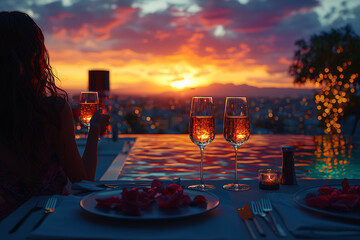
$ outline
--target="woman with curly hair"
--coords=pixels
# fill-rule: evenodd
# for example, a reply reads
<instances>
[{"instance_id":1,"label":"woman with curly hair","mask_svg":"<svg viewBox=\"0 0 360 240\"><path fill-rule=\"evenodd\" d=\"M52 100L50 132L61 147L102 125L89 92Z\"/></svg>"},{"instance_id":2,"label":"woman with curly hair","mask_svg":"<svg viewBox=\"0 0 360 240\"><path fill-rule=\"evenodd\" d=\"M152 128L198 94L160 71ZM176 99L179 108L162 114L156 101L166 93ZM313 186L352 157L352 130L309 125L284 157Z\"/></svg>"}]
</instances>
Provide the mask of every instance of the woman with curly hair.
<instances>
[{"instance_id":1,"label":"woman with curly hair","mask_svg":"<svg viewBox=\"0 0 360 240\"><path fill-rule=\"evenodd\" d=\"M33 196L60 194L68 194L65 188L68 179L72 182L77 182L83 180L93 180L96 171L98 138L103 134L109 122L109 116L103 114L99 111L92 117L87 142L83 156L79 154L75 139L74 121L71 108L68 103L66 92L55 85L56 78L49 63L49 56L45 46L43 33L34 21L25 13L15 11L13 12L0 12L0 110L1 114L0 123L0 220L7 216L19 206Z\"/></svg>"}]
</instances>

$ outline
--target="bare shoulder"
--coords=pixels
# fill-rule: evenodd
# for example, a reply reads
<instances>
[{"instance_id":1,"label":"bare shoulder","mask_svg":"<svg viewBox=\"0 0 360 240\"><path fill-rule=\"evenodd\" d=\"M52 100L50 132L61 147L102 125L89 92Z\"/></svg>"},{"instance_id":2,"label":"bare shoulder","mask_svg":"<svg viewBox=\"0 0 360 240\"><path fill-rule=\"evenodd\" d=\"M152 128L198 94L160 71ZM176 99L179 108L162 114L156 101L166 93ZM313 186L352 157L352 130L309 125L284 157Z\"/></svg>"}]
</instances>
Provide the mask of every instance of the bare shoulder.
<instances>
[{"instance_id":1,"label":"bare shoulder","mask_svg":"<svg viewBox=\"0 0 360 240\"><path fill-rule=\"evenodd\" d=\"M45 103L47 103L49 107L56 110L61 111L64 106L68 105L68 103L64 98L57 96L49 96L51 97L47 97L44 99Z\"/></svg>"},{"instance_id":2,"label":"bare shoulder","mask_svg":"<svg viewBox=\"0 0 360 240\"><path fill-rule=\"evenodd\" d=\"M72 109L68 102L68 101L61 97L53 96L52 97L48 97L44 99L47 106L50 112L54 114L61 119L68 118L70 114L72 117Z\"/></svg>"}]
</instances>

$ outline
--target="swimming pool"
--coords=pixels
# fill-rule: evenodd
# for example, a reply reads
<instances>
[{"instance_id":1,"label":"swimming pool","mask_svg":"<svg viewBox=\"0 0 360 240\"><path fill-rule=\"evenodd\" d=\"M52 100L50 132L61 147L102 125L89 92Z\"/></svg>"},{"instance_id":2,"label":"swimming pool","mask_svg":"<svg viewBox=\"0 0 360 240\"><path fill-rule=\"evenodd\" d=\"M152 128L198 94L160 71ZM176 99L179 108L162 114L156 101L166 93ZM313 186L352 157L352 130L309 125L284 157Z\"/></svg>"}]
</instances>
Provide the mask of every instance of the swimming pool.
<instances>
[{"instance_id":1,"label":"swimming pool","mask_svg":"<svg viewBox=\"0 0 360 240\"><path fill-rule=\"evenodd\" d=\"M274 168L281 169L282 161L281 146L290 145L296 147L295 160L295 167L298 178L307 179L325 179L360 178L360 146L354 143L353 139L341 135L333 136L276 135L252 135L247 143L239 147L238 158L238 173L239 179L258 179L257 172L259 168ZM161 178L166 179L178 177L185 180L199 179L200 153L199 147L192 143L187 134L148 134L146 135L129 135L136 139L119 176L120 180L131 180ZM234 179L234 148L226 142L222 135L216 135L215 140L204 149L204 180Z\"/></svg>"}]
</instances>

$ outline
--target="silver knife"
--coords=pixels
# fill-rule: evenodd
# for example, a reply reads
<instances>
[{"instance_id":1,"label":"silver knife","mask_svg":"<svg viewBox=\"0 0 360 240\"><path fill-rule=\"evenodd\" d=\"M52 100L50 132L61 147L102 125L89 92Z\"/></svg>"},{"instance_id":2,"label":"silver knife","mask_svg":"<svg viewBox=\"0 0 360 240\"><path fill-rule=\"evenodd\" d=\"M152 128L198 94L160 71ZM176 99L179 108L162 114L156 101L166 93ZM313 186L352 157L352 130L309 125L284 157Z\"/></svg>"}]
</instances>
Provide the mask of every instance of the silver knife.
<instances>
[{"instance_id":1,"label":"silver knife","mask_svg":"<svg viewBox=\"0 0 360 240\"><path fill-rule=\"evenodd\" d=\"M248 212L244 210L246 209L244 207L242 208L238 208L237 210L239 215L244 222L248 230L250 235L253 240L257 240L257 238L254 232L250 226L247 220L250 218Z\"/></svg>"}]
</instances>

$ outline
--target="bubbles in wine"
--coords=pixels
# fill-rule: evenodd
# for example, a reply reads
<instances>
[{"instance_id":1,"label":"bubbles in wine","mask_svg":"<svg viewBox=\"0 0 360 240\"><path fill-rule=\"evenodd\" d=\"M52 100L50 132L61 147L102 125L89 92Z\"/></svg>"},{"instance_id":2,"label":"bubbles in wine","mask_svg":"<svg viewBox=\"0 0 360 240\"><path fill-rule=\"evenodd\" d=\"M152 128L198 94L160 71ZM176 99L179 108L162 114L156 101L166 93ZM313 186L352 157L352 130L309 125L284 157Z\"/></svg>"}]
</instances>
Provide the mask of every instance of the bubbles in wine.
<instances>
[{"instance_id":1,"label":"bubbles in wine","mask_svg":"<svg viewBox=\"0 0 360 240\"><path fill-rule=\"evenodd\" d=\"M79 118L80 122L81 122L87 127L91 126L90 125L90 121L93 115L97 112L98 108L98 104L96 103L80 103L80 111Z\"/></svg>"},{"instance_id":2,"label":"bubbles in wine","mask_svg":"<svg viewBox=\"0 0 360 240\"><path fill-rule=\"evenodd\" d=\"M232 116L228 116L224 118L224 127L223 125L224 133L224 137L227 142L234 146L239 146L246 142L249 139L250 135L249 117Z\"/></svg>"},{"instance_id":3,"label":"bubbles in wine","mask_svg":"<svg viewBox=\"0 0 360 240\"><path fill-rule=\"evenodd\" d=\"M196 144L200 146L205 146L209 144L214 140L215 136L215 124L214 117L210 116L192 116L190 120L190 124L189 128L190 134L190 139Z\"/></svg>"}]
</instances>

